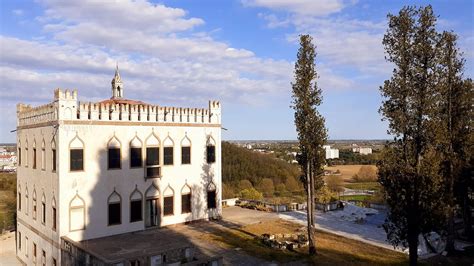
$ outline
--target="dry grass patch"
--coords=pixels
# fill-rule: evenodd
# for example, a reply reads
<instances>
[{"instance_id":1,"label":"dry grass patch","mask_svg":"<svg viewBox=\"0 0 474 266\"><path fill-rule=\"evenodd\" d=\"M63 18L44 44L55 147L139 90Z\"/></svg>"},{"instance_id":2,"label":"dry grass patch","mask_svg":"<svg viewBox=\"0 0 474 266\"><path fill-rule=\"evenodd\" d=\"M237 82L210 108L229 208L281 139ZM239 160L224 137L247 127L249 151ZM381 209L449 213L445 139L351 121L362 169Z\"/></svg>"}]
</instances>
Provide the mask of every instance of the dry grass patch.
<instances>
[{"instance_id":1,"label":"dry grass patch","mask_svg":"<svg viewBox=\"0 0 474 266\"><path fill-rule=\"evenodd\" d=\"M407 256L404 254L368 244L358 241L349 239L332 234L320 231L316 231L316 243L318 251L318 255L311 257L307 255L307 248L295 251L279 251L266 246L254 236L259 236L264 233L276 234L277 233L306 233L305 229L301 225L280 219L277 219L268 221L249 225L238 228L219 227L223 228L215 231L210 234L202 235L202 240L214 242L222 247L234 248L239 247L251 256L258 257L270 261L275 261L281 263L295 262L298 263L307 263L321 265L398 265L407 263Z\"/></svg>"},{"instance_id":2,"label":"dry grass patch","mask_svg":"<svg viewBox=\"0 0 474 266\"><path fill-rule=\"evenodd\" d=\"M363 165L337 165L333 166L329 166L325 167L325 170L329 170L334 171L339 170L344 181L347 182L353 182L353 176L358 173L360 169ZM369 165L372 167L376 170L376 166L374 165Z\"/></svg>"}]
</instances>

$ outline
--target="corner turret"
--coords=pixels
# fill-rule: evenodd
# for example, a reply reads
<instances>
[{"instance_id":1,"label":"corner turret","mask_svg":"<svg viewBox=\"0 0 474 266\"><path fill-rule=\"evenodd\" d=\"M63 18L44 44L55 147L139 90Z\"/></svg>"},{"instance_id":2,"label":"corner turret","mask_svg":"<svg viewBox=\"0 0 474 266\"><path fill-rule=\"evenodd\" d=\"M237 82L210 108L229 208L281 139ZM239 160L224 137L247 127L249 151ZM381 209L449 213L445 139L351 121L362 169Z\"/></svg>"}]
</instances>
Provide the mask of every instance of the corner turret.
<instances>
[{"instance_id":1,"label":"corner turret","mask_svg":"<svg viewBox=\"0 0 474 266\"><path fill-rule=\"evenodd\" d=\"M117 63L114 77L111 82L112 88L112 95L111 99L123 98L123 83L120 76L118 68L118 63Z\"/></svg>"}]
</instances>

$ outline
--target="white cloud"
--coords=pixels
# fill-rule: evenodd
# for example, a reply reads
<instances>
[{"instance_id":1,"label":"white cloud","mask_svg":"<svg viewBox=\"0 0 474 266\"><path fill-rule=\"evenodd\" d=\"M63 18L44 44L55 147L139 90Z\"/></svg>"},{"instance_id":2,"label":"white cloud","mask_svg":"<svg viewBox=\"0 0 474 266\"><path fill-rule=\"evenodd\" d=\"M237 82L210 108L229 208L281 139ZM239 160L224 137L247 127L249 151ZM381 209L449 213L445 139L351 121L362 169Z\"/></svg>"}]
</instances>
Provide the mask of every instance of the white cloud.
<instances>
[{"instance_id":1,"label":"white cloud","mask_svg":"<svg viewBox=\"0 0 474 266\"><path fill-rule=\"evenodd\" d=\"M17 16L22 16L24 13L25 12L21 9L16 9L12 10L12 13Z\"/></svg>"},{"instance_id":2,"label":"white cloud","mask_svg":"<svg viewBox=\"0 0 474 266\"><path fill-rule=\"evenodd\" d=\"M349 4L349 1L339 0L242 0L243 6L263 7L280 11L290 12L304 15L319 16L323 16L338 12L342 10L345 6Z\"/></svg>"}]
</instances>

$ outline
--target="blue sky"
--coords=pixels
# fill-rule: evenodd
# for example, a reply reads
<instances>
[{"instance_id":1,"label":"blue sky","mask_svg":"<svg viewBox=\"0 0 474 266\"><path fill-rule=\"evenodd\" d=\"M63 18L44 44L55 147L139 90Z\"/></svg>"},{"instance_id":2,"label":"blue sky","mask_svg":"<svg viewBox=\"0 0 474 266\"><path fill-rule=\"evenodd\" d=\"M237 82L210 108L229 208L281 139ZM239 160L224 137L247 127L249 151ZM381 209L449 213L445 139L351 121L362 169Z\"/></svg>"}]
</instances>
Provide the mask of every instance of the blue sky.
<instances>
[{"instance_id":1,"label":"blue sky","mask_svg":"<svg viewBox=\"0 0 474 266\"><path fill-rule=\"evenodd\" d=\"M323 91L324 101L319 111L325 116L330 139L388 139L386 124L378 113L381 99L378 88L390 75L392 66L385 61L381 41L387 26L386 13L396 13L405 5L432 5L438 17L438 30L454 30L460 36L458 45L465 54L466 63L465 76L473 78L474 38L473 1L436 1L274 0L196 1L192 0L158 1L92 1L27 0L21 1L1 1L0 54L0 111L2 115L0 142L14 142L16 135L9 132L16 127L16 104L20 102L36 105L44 104L52 100L54 88L77 88L81 101L97 101L111 97L110 83L117 60L125 86L125 97L165 106L206 107L208 99L216 99L222 101L223 113L224 139L297 139L290 106L293 67L298 47L298 34L305 33L312 35L317 46L317 68L320 76L318 83Z\"/></svg>"}]
</instances>

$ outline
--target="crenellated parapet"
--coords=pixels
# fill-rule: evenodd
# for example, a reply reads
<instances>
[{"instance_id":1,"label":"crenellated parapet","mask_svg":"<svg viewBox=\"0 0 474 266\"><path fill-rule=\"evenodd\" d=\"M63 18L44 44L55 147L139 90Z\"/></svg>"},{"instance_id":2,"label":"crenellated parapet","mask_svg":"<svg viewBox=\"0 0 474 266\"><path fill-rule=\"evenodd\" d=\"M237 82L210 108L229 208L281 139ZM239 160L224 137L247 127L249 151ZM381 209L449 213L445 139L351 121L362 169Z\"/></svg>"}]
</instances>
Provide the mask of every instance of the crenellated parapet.
<instances>
[{"instance_id":1,"label":"crenellated parapet","mask_svg":"<svg viewBox=\"0 0 474 266\"><path fill-rule=\"evenodd\" d=\"M24 126L46 122L75 120L86 121L113 121L150 122L173 123L206 124L221 124L221 107L219 101L209 101L209 108L192 108L170 107L151 105L135 101L124 100L119 102L111 100L100 102L79 102L77 99L77 90L66 90L56 89L54 92L54 101L46 105L35 107L29 105L21 104L17 104L18 126Z\"/></svg>"},{"instance_id":2,"label":"crenellated parapet","mask_svg":"<svg viewBox=\"0 0 474 266\"><path fill-rule=\"evenodd\" d=\"M48 122L57 121L57 112L55 108L54 104L51 103L44 105L36 107L32 107L31 105L20 104L17 104L17 126L21 126Z\"/></svg>"}]
</instances>

